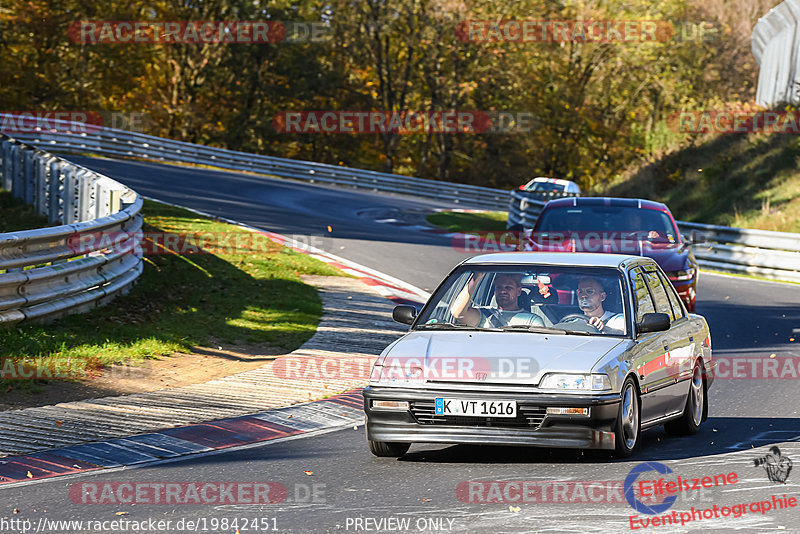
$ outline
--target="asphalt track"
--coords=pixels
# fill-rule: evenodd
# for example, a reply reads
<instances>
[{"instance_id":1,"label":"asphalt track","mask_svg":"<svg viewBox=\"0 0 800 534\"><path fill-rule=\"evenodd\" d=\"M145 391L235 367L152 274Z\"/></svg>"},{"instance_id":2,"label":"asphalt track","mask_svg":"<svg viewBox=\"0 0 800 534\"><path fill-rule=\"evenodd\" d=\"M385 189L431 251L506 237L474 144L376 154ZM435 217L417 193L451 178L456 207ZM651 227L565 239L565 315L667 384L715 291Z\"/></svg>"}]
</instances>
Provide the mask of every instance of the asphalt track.
<instances>
[{"instance_id":1,"label":"asphalt track","mask_svg":"<svg viewBox=\"0 0 800 534\"><path fill-rule=\"evenodd\" d=\"M766 471L752 462L777 445L784 456L800 462L800 428L798 378L780 370L800 356L800 286L701 273L696 310L710 322L715 358L740 358L739 375L762 369L764 360L779 360L779 378L718 379L711 388L709 418L695 437L670 437L660 427L644 433L641 451L627 461L611 461L602 453L497 447L415 445L403 460L376 459L367 451L362 427L136 468L102 472L0 489L0 532L21 532L5 521L29 519L34 530L41 520L172 520L169 531L236 532L236 527L221 528L221 518L240 518L239 532L272 530L300 532L658 532L799 530L800 507L762 512L749 506L745 515L693 520L682 526L645 526L633 520L708 508L736 513L728 507L772 499L772 495L800 498L796 468L782 485L768 480ZM415 226L418 214L443 204L233 173L136 162L70 158L133 187L142 194L216 214L276 232L314 237L313 245L429 290L466 254L453 250L451 238ZM84 504L70 500L69 485L86 482L202 482L206 481L274 481L285 485L288 495L281 503L262 505L136 504ZM672 506L656 516L636 512L622 495L625 477L642 462L658 462L671 468L672 474L642 473L640 480L691 478L736 473L736 484L682 492ZM66 532L123 532L121 524L94 529L86 524L41 531ZM470 480L485 482L482 490L460 492ZM269 519L243 528L241 519ZM541 486L508 485L509 481L539 482ZM202 521L189 530L185 520Z\"/></svg>"}]
</instances>

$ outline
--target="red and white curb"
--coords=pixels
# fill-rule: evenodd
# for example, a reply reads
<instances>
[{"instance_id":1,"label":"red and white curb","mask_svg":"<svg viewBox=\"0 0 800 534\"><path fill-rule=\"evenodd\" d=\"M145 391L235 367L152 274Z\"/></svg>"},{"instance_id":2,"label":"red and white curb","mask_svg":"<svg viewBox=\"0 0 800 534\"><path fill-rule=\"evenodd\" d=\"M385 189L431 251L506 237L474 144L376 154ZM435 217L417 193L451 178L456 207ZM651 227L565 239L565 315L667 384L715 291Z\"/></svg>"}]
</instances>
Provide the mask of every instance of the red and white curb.
<instances>
[{"instance_id":1,"label":"red and white curb","mask_svg":"<svg viewBox=\"0 0 800 534\"><path fill-rule=\"evenodd\" d=\"M244 445L361 424L364 418L361 389L333 396L327 399L275 409L262 413L166 429L162 431L82 444L23 455L0 458L0 487L25 483L31 481L84 472L146 463ZM277 243L320 260L358 278L392 301L399 303L423 304L431 294L396 278L277 233L266 231L225 218L155 199L148 199L167 205L181 208L205 217L235 225L246 230L261 234Z\"/></svg>"},{"instance_id":2,"label":"red and white curb","mask_svg":"<svg viewBox=\"0 0 800 534\"><path fill-rule=\"evenodd\" d=\"M340 427L356 426L363 423L363 404L361 389L333 396L327 399L275 409L262 413L166 429L161 431L66 447L0 459L0 487L15 485L31 481L97 470L142 464L233 447L263 442Z\"/></svg>"}]
</instances>

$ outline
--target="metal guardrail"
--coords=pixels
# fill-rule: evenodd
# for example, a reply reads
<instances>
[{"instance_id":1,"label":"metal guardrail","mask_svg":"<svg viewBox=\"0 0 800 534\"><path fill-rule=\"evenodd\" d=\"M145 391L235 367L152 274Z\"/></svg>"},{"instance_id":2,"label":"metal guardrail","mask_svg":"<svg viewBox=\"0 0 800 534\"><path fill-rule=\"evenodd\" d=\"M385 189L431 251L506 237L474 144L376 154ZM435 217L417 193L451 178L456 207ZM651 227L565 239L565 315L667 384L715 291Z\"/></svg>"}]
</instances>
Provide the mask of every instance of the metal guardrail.
<instances>
[{"instance_id":1,"label":"metal guardrail","mask_svg":"<svg viewBox=\"0 0 800 534\"><path fill-rule=\"evenodd\" d=\"M693 229L703 233L705 240L701 243L693 244L692 249L701 267L724 272L747 274L778 280L800 282L800 234L735 228L722 226L676 221L682 234L689 234ZM546 202L529 199L522 191L512 191L509 206L508 227L518 226L532 229Z\"/></svg>"},{"instance_id":2,"label":"metal guardrail","mask_svg":"<svg viewBox=\"0 0 800 534\"><path fill-rule=\"evenodd\" d=\"M797 103L800 98L800 67L797 62L800 54L800 41L796 38L800 29L800 0L787 0L772 9L757 22L753 28L751 50L760 68L757 90L756 101L759 105L767 107L788 102Z\"/></svg>"},{"instance_id":3,"label":"metal guardrail","mask_svg":"<svg viewBox=\"0 0 800 534\"><path fill-rule=\"evenodd\" d=\"M201 164L240 171L247 171L295 179L397 193L452 202L483 209L508 210L510 226L532 227L545 203L537 198L538 194L516 190L510 191L409 177L324 164L264 156L196 145L137 133L105 128L92 133L85 132L86 125L50 120L55 129L42 129L17 135L29 142L64 152L83 153ZM781 280L800 281L800 268L797 255L800 235L713 226L677 221L682 233L696 228L707 235L708 243L692 245L701 266L720 271L751 274Z\"/></svg>"},{"instance_id":4,"label":"metal guardrail","mask_svg":"<svg viewBox=\"0 0 800 534\"><path fill-rule=\"evenodd\" d=\"M78 313L106 303L129 289L142 272L142 251L137 246L141 238L142 218L140 214L142 200L134 191L111 179L6 136L0 133L0 188L10 191L14 196L33 206L39 215L47 216L51 224L63 223L58 226L0 234L0 325L11 325L21 321L48 320L70 313ZM110 253L102 240L80 241L80 235L103 233L112 234L125 245Z\"/></svg>"},{"instance_id":5,"label":"metal guardrail","mask_svg":"<svg viewBox=\"0 0 800 534\"><path fill-rule=\"evenodd\" d=\"M508 217L507 228L516 228L520 227L527 228L532 228L539 214L547 201L541 199L540 194L535 194L517 190L512 190L510 194L510 198L508 206Z\"/></svg>"},{"instance_id":6,"label":"metal guardrail","mask_svg":"<svg viewBox=\"0 0 800 534\"><path fill-rule=\"evenodd\" d=\"M411 195L425 198L457 203L466 207L505 211L508 200L508 191L485 187L446 182L304 161L273 157L210 147L156 137L144 134L108 128L100 128L64 121L50 120L51 129L39 129L35 131L15 133L15 137L41 147L51 147L59 152L83 153L142 158L160 161L180 162L205 165L239 171L246 171L306 181L349 186L365 189ZM93 128L94 132L86 133Z\"/></svg>"}]
</instances>

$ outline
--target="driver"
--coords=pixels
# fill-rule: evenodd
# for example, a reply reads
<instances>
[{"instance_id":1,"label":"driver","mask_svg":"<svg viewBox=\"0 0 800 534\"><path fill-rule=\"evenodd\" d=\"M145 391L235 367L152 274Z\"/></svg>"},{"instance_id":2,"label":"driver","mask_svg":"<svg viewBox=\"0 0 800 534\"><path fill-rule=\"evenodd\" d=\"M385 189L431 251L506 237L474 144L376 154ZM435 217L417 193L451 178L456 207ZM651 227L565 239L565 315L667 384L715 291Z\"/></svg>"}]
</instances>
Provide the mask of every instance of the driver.
<instances>
[{"instance_id":1,"label":"driver","mask_svg":"<svg viewBox=\"0 0 800 534\"><path fill-rule=\"evenodd\" d=\"M599 331L606 334L619 335L623 334L625 329L625 322L623 314L604 310L602 303L606 300L607 295L600 280L594 277L584 276L579 279L577 291L578 303L580 308L588 318L588 324L592 325Z\"/></svg>"},{"instance_id":2,"label":"driver","mask_svg":"<svg viewBox=\"0 0 800 534\"><path fill-rule=\"evenodd\" d=\"M650 231L643 230L644 226L641 215L635 211L632 211L627 214L627 219L628 229L630 229L632 233L642 233L647 232L647 240L659 239L661 236L657 230L648 230Z\"/></svg>"},{"instance_id":3,"label":"driver","mask_svg":"<svg viewBox=\"0 0 800 534\"><path fill-rule=\"evenodd\" d=\"M473 275L467 284L454 300L451 306L451 312L459 323L486 328L505 326L511 324L524 324L534 326L544 326L544 322L541 317L519 307L518 298L522 292L522 275L514 273L497 273L494 282L494 295L498 307L471 305L472 297L480 281L487 273L478 273Z\"/></svg>"}]
</instances>

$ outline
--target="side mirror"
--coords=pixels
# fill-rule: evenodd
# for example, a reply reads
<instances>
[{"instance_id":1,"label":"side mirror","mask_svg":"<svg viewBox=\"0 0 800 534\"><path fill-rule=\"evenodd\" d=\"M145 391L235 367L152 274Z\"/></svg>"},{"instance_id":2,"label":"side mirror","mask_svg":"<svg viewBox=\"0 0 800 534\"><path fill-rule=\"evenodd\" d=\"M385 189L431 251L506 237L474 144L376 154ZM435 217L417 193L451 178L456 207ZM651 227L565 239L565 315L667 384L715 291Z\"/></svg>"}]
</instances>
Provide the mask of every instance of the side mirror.
<instances>
[{"instance_id":1,"label":"side mirror","mask_svg":"<svg viewBox=\"0 0 800 534\"><path fill-rule=\"evenodd\" d=\"M392 317L394 321L405 324L411 325L416 318L417 314L417 310L415 307L408 305L397 305L393 310Z\"/></svg>"},{"instance_id":2,"label":"side mirror","mask_svg":"<svg viewBox=\"0 0 800 534\"><path fill-rule=\"evenodd\" d=\"M664 331L670 328L670 320L669 315L662 313L645 313L641 322L637 323L637 333L642 333Z\"/></svg>"},{"instance_id":3,"label":"side mirror","mask_svg":"<svg viewBox=\"0 0 800 534\"><path fill-rule=\"evenodd\" d=\"M689 236L689 241L691 244L702 243L706 241L706 237L704 233L694 229L691 229Z\"/></svg>"}]
</instances>

